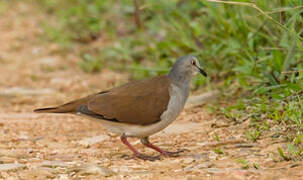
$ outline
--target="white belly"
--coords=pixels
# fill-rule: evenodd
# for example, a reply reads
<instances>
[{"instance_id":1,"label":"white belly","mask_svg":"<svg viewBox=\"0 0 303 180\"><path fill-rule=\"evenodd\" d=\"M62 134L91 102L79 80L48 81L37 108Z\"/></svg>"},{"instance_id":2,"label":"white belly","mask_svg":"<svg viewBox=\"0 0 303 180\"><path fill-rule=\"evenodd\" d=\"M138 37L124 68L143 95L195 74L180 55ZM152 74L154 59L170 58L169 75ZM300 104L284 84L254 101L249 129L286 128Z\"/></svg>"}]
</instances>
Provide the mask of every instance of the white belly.
<instances>
[{"instance_id":1,"label":"white belly","mask_svg":"<svg viewBox=\"0 0 303 180\"><path fill-rule=\"evenodd\" d=\"M176 119L182 110L185 104L186 100L188 96L188 93L182 95L182 91L177 87L173 85L172 84L171 93L170 91L171 98L170 98L167 110L160 116L161 120L155 124L147 125L146 126L129 124L113 122L104 120L96 120L101 122L105 127L107 130L113 133L120 135L125 134L126 136L144 138L142 137L147 137L160 131L167 127L170 124Z\"/></svg>"}]
</instances>

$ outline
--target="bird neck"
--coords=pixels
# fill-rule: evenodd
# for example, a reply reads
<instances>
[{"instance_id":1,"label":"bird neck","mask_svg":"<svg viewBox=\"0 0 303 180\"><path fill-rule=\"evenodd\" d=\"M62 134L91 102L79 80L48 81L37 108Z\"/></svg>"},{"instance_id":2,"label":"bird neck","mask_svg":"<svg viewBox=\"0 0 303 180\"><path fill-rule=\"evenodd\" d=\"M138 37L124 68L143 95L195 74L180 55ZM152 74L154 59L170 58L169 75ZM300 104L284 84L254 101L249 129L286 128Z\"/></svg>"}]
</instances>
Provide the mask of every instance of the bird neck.
<instances>
[{"instance_id":1,"label":"bird neck","mask_svg":"<svg viewBox=\"0 0 303 180\"><path fill-rule=\"evenodd\" d=\"M182 73L178 73L174 71L171 71L168 76L169 76L169 77L174 85L178 86L180 88L184 89L188 89L190 88L190 84L192 77L192 75L190 74Z\"/></svg>"}]
</instances>

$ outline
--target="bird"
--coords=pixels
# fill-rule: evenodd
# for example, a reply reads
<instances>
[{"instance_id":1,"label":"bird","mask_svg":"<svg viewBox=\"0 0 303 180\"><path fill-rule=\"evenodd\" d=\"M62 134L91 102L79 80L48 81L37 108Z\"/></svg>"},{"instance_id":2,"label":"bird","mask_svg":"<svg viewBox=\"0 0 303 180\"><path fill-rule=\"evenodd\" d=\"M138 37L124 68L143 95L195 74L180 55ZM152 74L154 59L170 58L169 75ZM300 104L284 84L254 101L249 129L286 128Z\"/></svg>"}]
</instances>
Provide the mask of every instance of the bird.
<instances>
[{"instance_id":1,"label":"bird","mask_svg":"<svg viewBox=\"0 0 303 180\"><path fill-rule=\"evenodd\" d=\"M202 69L198 60L195 56L189 55L180 57L176 60L168 74L154 77L147 79L132 81L121 86L115 87L111 89L103 91L54 107L43 108L35 109L34 112L41 113L68 113L79 114L92 120L100 122L109 132L119 135L122 142L125 145L131 150L135 158L152 161L158 159L162 155L172 157L178 156L183 150L172 152L164 150L153 144L148 140L150 136L164 129L175 120L183 109L190 92L190 83L193 77L199 73L207 77L207 73ZM148 156L140 152L128 142L128 137L139 138L143 145L160 153L160 156Z\"/></svg>"}]
</instances>

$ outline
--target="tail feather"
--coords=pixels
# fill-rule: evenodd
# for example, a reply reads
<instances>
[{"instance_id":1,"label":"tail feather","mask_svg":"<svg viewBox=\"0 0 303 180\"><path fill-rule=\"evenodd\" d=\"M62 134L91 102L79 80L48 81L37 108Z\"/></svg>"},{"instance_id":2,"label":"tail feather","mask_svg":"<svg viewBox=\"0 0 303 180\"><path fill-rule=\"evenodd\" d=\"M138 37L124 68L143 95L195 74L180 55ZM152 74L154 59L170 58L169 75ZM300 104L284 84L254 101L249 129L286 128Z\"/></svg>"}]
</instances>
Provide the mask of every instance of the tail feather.
<instances>
[{"instance_id":1,"label":"tail feather","mask_svg":"<svg viewBox=\"0 0 303 180\"><path fill-rule=\"evenodd\" d=\"M34 112L39 113L57 113L58 109L57 107L52 107L48 108L43 108L35 109Z\"/></svg>"},{"instance_id":2,"label":"tail feather","mask_svg":"<svg viewBox=\"0 0 303 180\"><path fill-rule=\"evenodd\" d=\"M79 107L82 105L86 104L90 98L90 96L84 98L72 101L62 105L56 106L58 107L53 107L43 108L35 109L34 112L41 113L73 113L77 112Z\"/></svg>"}]
</instances>

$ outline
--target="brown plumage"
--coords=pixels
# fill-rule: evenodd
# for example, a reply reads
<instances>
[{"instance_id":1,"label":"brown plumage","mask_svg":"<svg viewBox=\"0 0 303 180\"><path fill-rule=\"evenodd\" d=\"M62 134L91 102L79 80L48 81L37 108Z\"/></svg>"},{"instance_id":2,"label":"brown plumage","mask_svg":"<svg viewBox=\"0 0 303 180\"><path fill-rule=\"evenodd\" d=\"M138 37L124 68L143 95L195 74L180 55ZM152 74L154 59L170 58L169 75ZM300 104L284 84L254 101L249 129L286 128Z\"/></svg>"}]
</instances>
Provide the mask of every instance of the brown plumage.
<instances>
[{"instance_id":1,"label":"brown plumage","mask_svg":"<svg viewBox=\"0 0 303 180\"><path fill-rule=\"evenodd\" d=\"M79 112L84 114L98 116L104 119L117 121L129 124L146 125L152 124L160 121L160 116L167 108L170 96L169 94L170 88L170 78L165 74L164 76L160 76L149 79L138 81L128 83L128 84L95 94L55 107L38 109L34 110L35 112L46 113L75 113ZM82 107L84 107L84 111Z\"/></svg>"},{"instance_id":2,"label":"brown plumage","mask_svg":"<svg viewBox=\"0 0 303 180\"><path fill-rule=\"evenodd\" d=\"M189 95L191 78L198 72L207 77L205 72L200 66L198 59L194 56L188 55L179 58L174 64L168 75L160 76L149 79L139 81L131 82L125 85L85 97L56 107L40 109L35 110L35 112L62 113L80 113L102 123L107 130L120 136L121 141L134 153L134 157L146 160L154 160L159 159L159 156L154 157L145 155L136 150L128 141L127 138L132 137L140 138L142 144L147 147L151 148L165 156L177 156L181 151L172 152L163 150L149 142L148 137L164 129L175 120L181 112Z\"/></svg>"}]
</instances>

